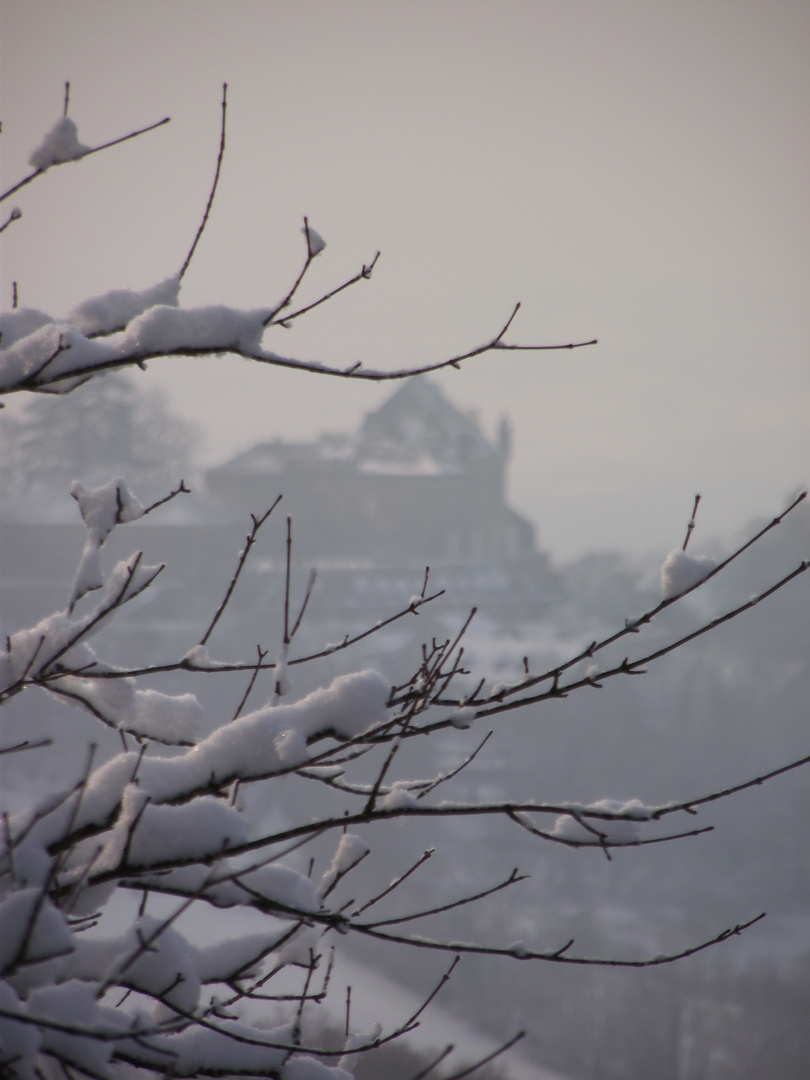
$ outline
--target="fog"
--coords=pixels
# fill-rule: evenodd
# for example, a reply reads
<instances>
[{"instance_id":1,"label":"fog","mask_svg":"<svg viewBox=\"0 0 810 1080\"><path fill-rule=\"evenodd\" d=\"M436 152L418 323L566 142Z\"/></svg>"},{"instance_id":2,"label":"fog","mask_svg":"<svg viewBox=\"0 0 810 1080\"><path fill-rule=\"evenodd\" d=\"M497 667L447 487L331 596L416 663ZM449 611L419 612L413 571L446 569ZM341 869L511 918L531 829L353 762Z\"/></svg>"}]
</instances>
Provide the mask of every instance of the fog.
<instances>
[{"instance_id":1,"label":"fog","mask_svg":"<svg viewBox=\"0 0 810 1080\"><path fill-rule=\"evenodd\" d=\"M285 294L302 264L304 214L328 241L301 295L309 304L382 253L373 276L298 322L273 347L305 359L390 368L441 359L490 340L520 300L512 343L600 342L573 352L499 353L437 375L432 384L450 405L449 439L433 443L439 421L390 429L366 423L390 400L391 388L264 369L230 357L157 360L126 384L108 376L56 401L16 394L3 410L2 633L26 626L65 606L85 537L69 487L124 475L145 503L163 497L184 476L193 493L114 535L104 556L109 564L137 549L166 568L157 585L106 632L104 658L130 665L181 657L199 639L226 591L254 514L285 497L264 528L211 644L212 656L255 661L257 645L278 656L284 624L287 512L293 512L291 594L297 611L314 565L319 572L295 645L297 655L332 650L315 664L291 668L293 698L345 671L373 666L394 683L409 677L430 641L455 637L476 605L464 644L470 682L507 683L575 655L659 603L661 562L682 540L696 491L703 495L689 552L721 559L785 507L810 476L808 132L810 6L793 0L411 3L175 0L109 4L97 0L6 0L2 10L3 188L28 173L28 155L61 113L66 80L80 139L94 146L171 115L171 125L43 176L15 196L23 215L4 231L0 301L61 316L87 297L125 286L142 290L178 271L202 218L217 155L221 83L229 82L227 154L213 211L183 286L182 305L266 306ZM806 769L704 806L688 824L714 831L605 855L544 842L493 819L394 824L355 877L358 894L380 888L434 846L433 861L401 887L401 909L452 902L522 870L529 880L434 919L429 931L456 940L560 948L573 937L579 956L634 958L681 950L767 911L751 930L674 965L630 970L468 958L441 996L441 1006L493 1043L527 1027L523 1057L573 1080L805 1080L809 1058L810 936ZM809 573L754 607L633 674L498 717L401 752L404 775L458 767L492 729L486 748L453 782L449 798L679 801L725 790L807 755ZM2 757L4 810L75 781L93 741L101 758L119 752L120 736L38 690L28 690L4 709L2 745L45 736L51 748ZM759 594L810 557L810 514L804 504L722 574L614 648L613 662L653 653ZM404 995L426 994L443 970L435 958L345 941L352 969L397 978ZM154 687L198 692L211 728L232 716L246 680L233 676L154 677ZM247 808L257 821L280 823L319 811L332 792L288 786L280 802L251 791ZM407 609L430 563L435 602L340 651L333 647ZM420 1072L414 1061L385 1066L387 1080ZM256 702L273 693L269 675L254 688Z\"/></svg>"},{"instance_id":2,"label":"fog","mask_svg":"<svg viewBox=\"0 0 810 1080\"><path fill-rule=\"evenodd\" d=\"M464 409L477 409L489 435L505 413L516 425L510 484L515 507L538 524L546 549L562 562L600 546L641 553L668 545L696 491L703 492L706 530L728 540L751 515L764 514L808 478L810 386L806 359L810 237L807 207L810 8L794 0L666 0L410 3L179 0L111 5L95 0L7 0L2 11L3 173L8 185L25 175L28 155L61 113L66 79L80 139L94 146L170 115L171 124L85 161L53 171L15 196L24 217L4 233L1 301L8 308L16 280L20 304L60 316L78 302L112 288L152 286L180 268L203 214L216 160L221 84L230 83L226 158L212 216L183 285L182 305L262 306L283 297L301 266L303 214L328 241L300 297L309 303L382 253L372 278L275 334L274 348L309 359L386 368L445 358L491 339L520 300L510 342L532 344L599 339L599 346L573 353L499 354L444 373L440 383ZM146 382L169 392L175 412L202 428L206 464L217 464L264 438L311 438L320 431L352 429L387 393L380 387L267 371L239 360L175 359L152 363Z\"/></svg>"},{"instance_id":3,"label":"fog","mask_svg":"<svg viewBox=\"0 0 810 1080\"><path fill-rule=\"evenodd\" d=\"M806 1021L810 972L809 887L803 824L809 810L806 777L801 769L702 809L693 824L715 831L673 842L603 854L528 841L496 819L465 819L438 826L411 820L394 825L370 858L352 882L359 896L403 872L428 846L438 849L427 870L410 878L399 894L402 909L446 903L504 879L516 865L529 879L481 903L433 919L430 932L449 937L548 948L574 938L579 955L630 958L680 950L766 911L767 917L744 934L672 966L643 970L577 969L470 958L442 995L442 1004L494 1041L528 1027L523 1055L561 1074L586 1080L654 1075L663 1078L804 1076L808 1052ZM404 775L460 764L492 726L486 750L448 788L447 797L495 801L506 798L552 801L638 798L648 804L695 798L744 782L806 755L810 673L806 648L809 583L805 575L748 612L651 664L647 674L616 679L437 738L430 754L415 744L400 755ZM480 676L495 684L519 679L525 661L533 672L555 664L657 605L663 550L650 560L598 549L568 564L548 558L542 547L509 555L449 559L441 538L464 516L481 512L473 491L471 506L449 500L437 521L413 524L415 538L435 525L438 551L430 580L448 591L425 610L311 666L290 668L295 698L344 671L374 666L393 682L401 682L417 664L422 643L455 635L475 602L480 608L467 633L465 659L472 685ZM196 642L222 597L244 541L248 515L216 497L202 470L185 456L197 492L165 507L165 520L117 529L104 556L109 562L142 549L148 562L168 562L159 586L110 628L104 658L132 666L180 656ZM64 604L84 538L63 478L73 470L88 483L119 461L93 462L84 474L71 455L81 445L69 415L83 415L81 394L54 403L64 427L53 432L63 458L49 465L19 452L21 430L6 435L7 483L3 530L3 633L31 623ZM313 562L320 572L294 651L305 656L402 610L421 586L424 568L403 555L385 565L360 555L384 519L358 520L354 562L327 557L343 542L331 532L327 495L306 520L312 540L294 523L292 606L300 603ZM655 651L763 591L797 566L810 550L810 514L802 505L726 571L613 650L615 662ZM80 774L89 741L99 742L101 755L118 752L118 734L96 730L93 719L32 689L5 710L3 743L47 735L55 746L4 762L3 799L16 808L44 785L59 787ZM266 525L210 646L217 659L255 659L257 642L276 655L283 629L286 528L283 510ZM408 991L424 992L440 974L436 960L347 941L352 961L397 977ZM287 788L268 803L259 784L248 800L251 815L273 825L325 808L334 793ZM244 678L197 676L194 686L212 726L231 714ZM178 478L151 474L149 460L131 462L132 485L155 499ZM719 557L727 550L704 533L699 510L690 550ZM418 403L439 402L449 431L468 422L450 399L421 396ZM429 506L434 476L422 458L416 486ZM290 475L263 476L266 510ZM188 449L170 438L173 419L166 413L162 444ZM178 676L153 677L154 686L179 688ZM736 537L740 544L762 525L750 521ZM269 676L254 689L257 701L272 690ZM689 508L671 546L681 547ZM476 452L499 451L483 437ZM95 399L100 440L104 411ZM452 483L464 480L458 460Z\"/></svg>"}]
</instances>

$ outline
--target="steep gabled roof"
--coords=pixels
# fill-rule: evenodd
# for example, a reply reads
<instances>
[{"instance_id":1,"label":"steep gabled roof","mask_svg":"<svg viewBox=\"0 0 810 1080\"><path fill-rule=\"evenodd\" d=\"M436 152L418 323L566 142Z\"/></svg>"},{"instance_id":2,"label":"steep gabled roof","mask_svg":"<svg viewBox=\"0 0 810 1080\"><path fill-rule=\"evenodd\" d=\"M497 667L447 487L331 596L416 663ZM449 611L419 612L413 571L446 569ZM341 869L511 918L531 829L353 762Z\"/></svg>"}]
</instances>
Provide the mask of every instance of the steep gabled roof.
<instances>
[{"instance_id":1,"label":"steep gabled roof","mask_svg":"<svg viewBox=\"0 0 810 1080\"><path fill-rule=\"evenodd\" d=\"M438 467L459 467L471 460L496 456L499 452L484 436L474 419L458 410L445 396L439 387L423 376L408 379L376 410L366 416L358 436L358 456L365 462L395 457L401 460L428 459Z\"/></svg>"}]
</instances>

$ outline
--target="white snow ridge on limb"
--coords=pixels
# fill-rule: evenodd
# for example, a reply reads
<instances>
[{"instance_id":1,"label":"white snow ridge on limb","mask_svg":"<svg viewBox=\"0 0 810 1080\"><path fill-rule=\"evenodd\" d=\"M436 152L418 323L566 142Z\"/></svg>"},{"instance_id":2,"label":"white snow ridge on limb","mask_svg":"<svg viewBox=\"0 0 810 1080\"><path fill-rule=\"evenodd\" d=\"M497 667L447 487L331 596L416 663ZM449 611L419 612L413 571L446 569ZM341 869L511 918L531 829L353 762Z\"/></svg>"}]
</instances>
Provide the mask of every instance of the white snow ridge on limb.
<instances>
[{"instance_id":1,"label":"white snow ridge on limb","mask_svg":"<svg viewBox=\"0 0 810 1080\"><path fill-rule=\"evenodd\" d=\"M677 597L701 582L716 568L716 561L706 556L692 556L679 549L673 549L666 558L663 564L661 572L662 594L665 600Z\"/></svg>"},{"instance_id":2,"label":"white snow ridge on limb","mask_svg":"<svg viewBox=\"0 0 810 1080\"><path fill-rule=\"evenodd\" d=\"M136 317L156 305L176 307L180 290L180 278L172 277L144 290L116 289L95 297L90 298L75 306L70 312L68 318L85 336L110 333L124 328Z\"/></svg>"},{"instance_id":3,"label":"white snow ridge on limb","mask_svg":"<svg viewBox=\"0 0 810 1080\"><path fill-rule=\"evenodd\" d=\"M123 478L118 477L94 490L86 490L78 480L71 486L71 495L78 503L81 515L87 530L87 536L81 560L74 581L70 604L70 608L87 593L103 587L104 583L100 559L100 550L109 535L117 524L135 520L144 515L144 508L138 499L130 493Z\"/></svg>"}]
</instances>

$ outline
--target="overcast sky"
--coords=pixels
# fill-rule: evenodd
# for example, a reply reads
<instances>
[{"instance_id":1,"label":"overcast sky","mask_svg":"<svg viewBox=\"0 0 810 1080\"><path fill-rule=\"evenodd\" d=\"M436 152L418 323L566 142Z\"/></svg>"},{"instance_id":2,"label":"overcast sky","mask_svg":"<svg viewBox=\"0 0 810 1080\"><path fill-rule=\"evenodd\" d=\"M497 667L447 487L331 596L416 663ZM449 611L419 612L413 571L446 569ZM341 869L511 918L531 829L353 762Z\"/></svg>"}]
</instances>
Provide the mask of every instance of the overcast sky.
<instances>
[{"instance_id":1,"label":"overcast sky","mask_svg":"<svg viewBox=\"0 0 810 1080\"><path fill-rule=\"evenodd\" d=\"M523 305L508 340L539 344L599 338L598 347L563 353L505 353L479 358L439 378L453 402L477 412L488 435L506 413L514 424L511 502L537 523L542 544L561 562L589 549L664 550L680 542L695 491L703 494L701 533L729 537L754 516L772 514L810 475L810 5L804 0L557 0L420 3L171 0L4 0L2 15L3 186L26 174L28 153L61 113L64 81L72 81L70 112L83 142L95 145L169 115L173 122L139 139L52 172L18 193L23 217L3 234L2 306L18 281L21 303L61 316L77 301L114 287L144 288L179 270L201 218L216 161L221 83L229 82L228 150L213 216L183 285L182 303L262 306L281 297L301 266L304 213L329 243L301 296L312 300L382 251L374 276L267 343L284 353L346 365L359 359L380 368L423 363L475 346L495 334L518 299ZM309 438L322 430L349 430L393 388L279 372L233 358L155 361L141 378L168 391L174 411L204 426L206 461L218 462L261 438Z\"/></svg>"}]
</instances>

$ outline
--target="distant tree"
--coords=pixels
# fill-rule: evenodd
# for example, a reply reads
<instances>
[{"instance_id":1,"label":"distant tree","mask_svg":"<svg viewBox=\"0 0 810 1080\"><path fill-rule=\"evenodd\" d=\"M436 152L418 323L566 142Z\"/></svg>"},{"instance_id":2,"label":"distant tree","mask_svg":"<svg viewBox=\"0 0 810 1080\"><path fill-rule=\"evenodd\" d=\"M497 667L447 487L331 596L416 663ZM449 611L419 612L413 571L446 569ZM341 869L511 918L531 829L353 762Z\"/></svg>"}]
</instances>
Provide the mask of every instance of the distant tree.
<instances>
[{"instance_id":1,"label":"distant tree","mask_svg":"<svg viewBox=\"0 0 810 1080\"><path fill-rule=\"evenodd\" d=\"M255 516L220 604L195 640L140 667L107 664L95 642L131 600L148 590L165 568L146 565L139 551L108 570L102 558L111 531L154 511L183 488L146 507L116 478L92 488L80 481L71 488L87 533L66 609L7 635L0 659L0 702L8 704L38 691L75 705L121 737L122 752L100 763L90 746L83 774L60 790L32 790L28 807L2 818L0 857L0 1069L5 1077L116 1077L130 1069L173 1077L244 1075L291 1080L344 1080L360 1056L408 1033L464 955L474 954L535 964L657 967L716 945L755 923L756 917L666 955L608 959L577 953L574 942L461 942L430 929L459 908L514 887L522 878L517 868L472 894L442 895L443 880L423 910L398 910L399 885L431 860L431 849L387 880L363 886L361 897L346 895L344 881L353 872L401 819L500 818L529 840L601 852L700 834L693 815L703 806L808 762L808 757L726 788L655 806L632 800L548 803L540 798L444 801L437 796L485 747L479 723L511 710L593 691L609 680L644 672L650 664L746 610L808 569L806 560L763 593L661 645L644 636L655 617L719 573L802 501L804 495L718 565L686 554L688 538L663 564L663 600L546 671L524 670L512 683L492 686L465 669L463 642L469 619L448 639L425 642L409 677L394 687L373 670L350 670L299 700L289 701L291 669L338 654L437 601L428 570L414 592L387 620L305 655L295 649L315 578L300 596L291 595L292 540L289 521L280 638L238 662L212 657L217 623L228 606L259 531L277 504ZM294 309L293 301L310 265L326 245L304 219L304 264L282 303L257 311L178 307L178 292L210 211L225 148L225 97L221 141L213 190L198 233L179 274L140 294L119 289L81 305L65 323L14 310L3 322L0 391L66 394L107 371L170 355L234 353L263 363L352 378L401 378L413 372L347 371L290 359L262 347L265 330L291 322L370 274L376 259L324 296ZM447 955L447 970L421 1007L386 1031L357 1031L347 995L339 1047L318 1037L317 1008L327 997L335 947L345 935L358 935L379 945ZM242 795L260 783L287 809L290 784L322 791L326 808L312 813L312 798L293 823L252 819ZM66 114L32 155L33 172L4 194L2 200L58 163L90 155ZM214 908L218 933L228 911L260 920L260 929L192 944L186 933L187 916ZM455 762L412 777L406 749L443 733L460 740ZM202 731L204 711L195 693L213 678L232 681L233 712ZM126 409L116 383L108 403L121 423L120 437L137 456L144 441L132 425L144 414ZM470 355L521 348L504 342L517 309L489 343L419 370L458 365ZM127 918L104 938L89 932L117 902ZM33 736L1 752L43 754L46 748ZM449 1047L417 1072L420 1078L449 1065ZM106 427L96 441L95 455L119 453ZM246 704L264 678L266 702L249 712ZM306 873L289 864L303 848L310 859ZM479 1064L487 1063L521 1038L518 1032ZM84 434L69 424L63 430L84 447ZM29 434L46 423L35 409ZM57 466L50 441L42 461Z\"/></svg>"},{"instance_id":2,"label":"distant tree","mask_svg":"<svg viewBox=\"0 0 810 1080\"><path fill-rule=\"evenodd\" d=\"M158 390L141 391L126 375L114 372L86 382L67 397L33 396L18 415L4 416L2 421L4 497L7 513L11 504L22 504L28 509L62 499L74 478L87 486L97 486L112 475L123 474L142 491L168 485L174 477L190 475L191 454L198 437L192 427L168 411L164 395Z\"/></svg>"}]
</instances>

